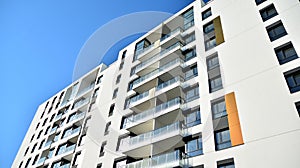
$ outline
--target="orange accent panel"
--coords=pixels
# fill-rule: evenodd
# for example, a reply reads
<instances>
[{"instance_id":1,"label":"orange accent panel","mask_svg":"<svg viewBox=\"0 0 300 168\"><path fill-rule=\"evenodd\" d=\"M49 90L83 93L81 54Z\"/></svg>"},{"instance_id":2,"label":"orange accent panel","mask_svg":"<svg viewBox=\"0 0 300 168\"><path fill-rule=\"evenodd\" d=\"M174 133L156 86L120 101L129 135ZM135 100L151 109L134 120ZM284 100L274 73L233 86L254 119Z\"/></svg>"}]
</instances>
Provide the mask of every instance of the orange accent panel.
<instances>
[{"instance_id":1,"label":"orange accent panel","mask_svg":"<svg viewBox=\"0 0 300 168\"><path fill-rule=\"evenodd\" d=\"M216 43L218 45L224 42L224 37L222 28L220 16L216 17L213 21L214 27L215 29Z\"/></svg>"},{"instance_id":2,"label":"orange accent panel","mask_svg":"<svg viewBox=\"0 0 300 168\"><path fill-rule=\"evenodd\" d=\"M226 95L225 96L226 108L228 116L228 121L230 133L231 140L232 146L235 146L240 145L244 143L243 140L240 124L238 112L236 103L235 96L234 92L233 92Z\"/></svg>"}]
</instances>

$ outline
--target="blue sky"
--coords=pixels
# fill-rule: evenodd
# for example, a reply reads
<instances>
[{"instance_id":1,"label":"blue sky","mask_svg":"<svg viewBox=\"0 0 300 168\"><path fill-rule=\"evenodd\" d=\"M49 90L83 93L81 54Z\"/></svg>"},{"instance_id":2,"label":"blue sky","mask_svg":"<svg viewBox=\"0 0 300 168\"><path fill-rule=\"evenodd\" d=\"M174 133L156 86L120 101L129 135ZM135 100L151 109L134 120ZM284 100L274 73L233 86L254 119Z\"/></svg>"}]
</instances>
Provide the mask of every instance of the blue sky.
<instances>
[{"instance_id":1,"label":"blue sky","mask_svg":"<svg viewBox=\"0 0 300 168\"><path fill-rule=\"evenodd\" d=\"M0 0L0 56L1 96L0 100L1 106L1 115L0 130L1 134L0 143L0 168L9 168L11 165L39 104L43 102L68 85L72 82L73 69L76 61L77 56L81 48L86 41L99 27L113 19L126 14L142 11L159 11L175 13L194 0L121 0L97 1L93 0L86 2L75 0L43 0L22 1L6 0ZM133 36L118 43L109 53L105 60L108 64L114 61L116 55L113 51L125 46L138 36Z\"/></svg>"}]
</instances>

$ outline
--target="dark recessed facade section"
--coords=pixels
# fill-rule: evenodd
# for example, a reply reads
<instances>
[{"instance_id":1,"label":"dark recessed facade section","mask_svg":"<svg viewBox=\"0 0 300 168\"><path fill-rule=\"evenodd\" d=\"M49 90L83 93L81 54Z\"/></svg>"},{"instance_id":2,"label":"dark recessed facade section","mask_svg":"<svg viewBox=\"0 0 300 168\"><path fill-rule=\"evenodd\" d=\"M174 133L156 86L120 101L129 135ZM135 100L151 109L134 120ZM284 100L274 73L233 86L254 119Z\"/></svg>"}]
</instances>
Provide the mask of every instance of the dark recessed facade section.
<instances>
[{"instance_id":1,"label":"dark recessed facade section","mask_svg":"<svg viewBox=\"0 0 300 168\"><path fill-rule=\"evenodd\" d=\"M297 68L296 68L284 73L285 78L290 91L290 93L294 93L300 91L300 67L299 67Z\"/></svg>"},{"instance_id":2,"label":"dark recessed facade section","mask_svg":"<svg viewBox=\"0 0 300 168\"><path fill-rule=\"evenodd\" d=\"M275 16L278 15L278 14L274 5L272 4L260 10L260 14L263 21L266 21Z\"/></svg>"},{"instance_id":3,"label":"dark recessed facade section","mask_svg":"<svg viewBox=\"0 0 300 168\"><path fill-rule=\"evenodd\" d=\"M282 65L283 64L291 61L298 58L298 56L296 52L292 43L291 42L287 42L289 43L286 43L274 49L275 52L280 65Z\"/></svg>"},{"instance_id":4,"label":"dark recessed facade section","mask_svg":"<svg viewBox=\"0 0 300 168\"><path fill-rule=\"evenodd\" d=\"M279 21L275 23L267 27L266 26L266 30L267 30L270 41L274 41L286 35L287 35L287 33L283 24L281 21Z\"/></svg>"},{"instance_id":5,"label":"dark recessed facade section","mask_svg":"<svg viewBox=\"0 0 300 168\"><path fill-rule=\"evenodd\" d=\"M255 0L256 5L260 5L262 3L266 1L267 0Z\"/></svg>"}]
</instances>

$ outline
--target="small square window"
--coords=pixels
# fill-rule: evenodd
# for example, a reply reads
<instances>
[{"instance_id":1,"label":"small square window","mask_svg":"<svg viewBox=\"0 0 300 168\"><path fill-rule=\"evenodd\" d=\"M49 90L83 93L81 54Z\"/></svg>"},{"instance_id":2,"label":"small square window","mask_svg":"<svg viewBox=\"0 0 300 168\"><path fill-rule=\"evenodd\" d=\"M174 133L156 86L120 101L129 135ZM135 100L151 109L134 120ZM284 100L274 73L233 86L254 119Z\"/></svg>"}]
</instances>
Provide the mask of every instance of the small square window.
<instances>
[{"instance_id":1,"label":"small square window","mask_svg":"<svg viewBox=\"0 0 300 168\"><path fill-rule=\"evenodd\" d=\"M262 18L263 21L265 21L279 14L277 12L274 5L272 4L270 5L266 7L261 10L260 9L260 14Z\"/></svg>"},{"instance_id":2,"label":"small square window","mask_svg":"<svg viewBox=\"0 0 300 168\"><path fill-rule=\"evenodd\" d=\"M287 35L287 33L284 27L284 26L281 21L279 21L275 23L274 24L269 26L266 28L268 33L268 35L271 41L277 40L278 39L286 35Z\"/></svg>"},{"instance_id":3,"label":"small square window","mask_svg":"<svg viewBox=\"0 0 300 168\"><path fill-rule=\"evenodd\" d=\"M256 4L257 5L258 5L266 1L267 0L255 0Z\"/></svg>"},{"instance_id":4,"label":"small square window","mask_svg":"<svg viewBox=\"0 0 300 168\"><path fill-rule=\"evenodd\" d=\"M231 142L229 128L227 128L225 129L216 131L215 134L215 144L216 150L220 150L225 149L231 147Z\"/></svg>"},{"instance_id":5,"label":"small square window","mask_svg":"<svg viewBox=\"0 0 300 168\"><path fill-rule=\"evenodd\" d=\"M113 111L114 111L115 104L112 104L110 107L109 112L109 116L108 114L109 117L113 115Z\"/></svg>"},{"instance_id":6,"label":"small square window","mask_svg":"<svg viewBox=\"0 0 300 168\"><path fill-rule=\"evenodd\" d=\"M96 165L98 166L95 168L102 168L102 163L100 163Z\"/></svg>"},{"instance_id":7,"label":"small square window","mask_svg":"<svg viewBox=\"0 0 300 168\"><path fill-rule=\"evenodd\" d=\"M299 116L300 118L300 101L299 101L295 103L296 108Z\"/></svg>"},{"instance_id":8,"label":"small square window","mask_svg":"<svg viewBox=\"0 0 300 168\"><path fill-rule=\"evenodd\" d=\"M106 141L104 142L103 142L101 146L100 151L99 157L100 157L104 156L104 152L105 154L104 150L107 143Z\"/></svg>"},{"instance_id":9,"label":"small square window","mask_svg":"<svg viewBox=\"0 0 300 168\"><path fill-rule=\"evenodd\" d=\"M297 68L292 70L285 73L284 74L285 78L289 88L290 92L290 93L294 93L300 91L300 67Z\"/></svg>"},{"instance_id":10,"label":"small square window","mask_svg":"<svg viewBox=\"0 0 300 168\"><path fill-rule=\"evenodd\" d=\"M203 12L202 13L202 20L204 20L210 16L212 15L211 8L209 8Z\"/></svg>"},{"instance_id":11,"label":"small square window","mask_svg":"<svg viewBox=\"0 0 300 168\"><path fill-rule=\"evenodd\" d=\"M226 116L227 116L226 106L224 98L222 98L218 100L211 103L212 104L211 107L213 118L214 119L220 118Z\"/></svg>"},{"instance_id":12,"label":"small square window","mask_svg":"<svg viewBox=\"0 0 300 168\"><path fill-rule=\"evenodd\" d=\"M111 122L108 122L106 125L104 135L107 135L109 132L111 124Z\"/></svg>"},{"instance_id":13,"label":"small square window","mask_svg":"<svg viewBox=\"0 0 300 168\"><path fill-rule=\"evenodd\" d=\"M125 51L124 50L122 54L122 58L123 60L126 56L127 50L126 50Z\"/></svg>"},{"instance_id":14,"label":"small square window","mask_svg":"<svg viewBox=\"0 0 300 168\"><path fill-rule=\"evenodd\" d=\"M188 156L188 157L192 157L197 156L203 154L203 148L202 141L202 137L197 137L193 138L189 141L187 142L186 147L186 152Z\"/></svg>"},{"instance_id":15,"label":"small square window","mask_svg":"<svg viewBox=\"0 0 300 168\"><path fill-rule=\"evenodd\" d=\"M116 84L118 84L119 83L121 79L121 75L118 75L116 80Z\"/></svg>"},{"instance_id":16,"label":"small square window","mask_svg":"<svg viewBox=\"0 0 300 168\"><path fill-rule=\"evenodd\" d=\"M113 95L112 99L116 98L118 93L118 88L116 88L113 93Z\"/></svg>"},{"instance_id":17,"label":"small square window","mask_svg":"<svg viewBox=\"0 0 300 168\"><path fill-rule=\"evenodd\" d=\"M124 64L123 60L120 64L119 69L120 70L122 70L124 65Z\"/></svg>"},{"instance_id":18,"label":"small square window","mask_svg":"<svg viewBox=\"0 0 300 168\"><path fill-rule=\"evenodd\" d=\"M214 31L214 26L213 22L209 22L209 23L203 26L203 30L204 34L207 34L213 31Z\"/></svg>"},{"instance_id":19,"label":"small square window","mask_svg":"<svg viewBox=\"0 0 300 168\"><path fill-rule=\"evenodd\" d=\"M228 159L220 161L217 162L217 168L235 168L234 162L233 158L229 158L231 159Z\"/></svg>"},{"instance_id":20,"label":"small square window","mask_svg":"<svg viewBox=\"0 0 300 168\"><path fill-rule=\"evenodd\" d=\"M219 62L218 55L216 54L212 56L211 56L206 59L207 65L207 69L208 71L214 69L214 68L219 67Z\"/></svg>"},{"instance_id":21,"label":"small square window","mask_svg":"<svg viewBox=\"0 0 300 168\"><path fill-rule=\"evenodd\" d=\"M298 58L298 56L294 48L292 43L290 42L284 44L283 45L278 47L274 49L278 60L280 64L280 65L288 62Z\"/></svg>"}]
</instances>

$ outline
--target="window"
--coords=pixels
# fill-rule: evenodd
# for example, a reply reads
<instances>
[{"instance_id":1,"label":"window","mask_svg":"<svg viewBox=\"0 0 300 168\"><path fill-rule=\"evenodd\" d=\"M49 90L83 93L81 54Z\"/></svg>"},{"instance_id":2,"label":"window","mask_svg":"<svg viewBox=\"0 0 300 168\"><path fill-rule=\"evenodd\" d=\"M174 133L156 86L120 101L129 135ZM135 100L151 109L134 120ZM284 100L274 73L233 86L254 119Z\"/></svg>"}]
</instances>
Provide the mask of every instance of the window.
<instances>
[{"instance_id":1,"label":"window","mask_svg":"<svg viewBox=\"0 0 300 168\"><path fill-rule=\"evenodd\" d=\"M38 129L40 124L39 122L36 127L36 129Z\"/></svg>"},{"instance_id":2,"label":"window","mask_svg":"<svg viewBox=\"0 0 300 168\"><path fill-rule=\"evenodd\" d=\"M39 139L43 131L44 130L41 130L38 135L37 138L38 139Z\"/></svg>"},{"instance_id":3,"label":"window","mask_svg":"<svg viewBox=\"0 0 300 168\"><path fill-rule=\"evenodd\" d=\"M102 75L98 77L96 83L97 84L101 83L102 81L103 75Z\"/></svg>"},{"instance_id":4,"label":"window","mask_svg":"<svg viewBox=\"0 0 300 168\"><path fill-rule=\"evenodd\" d=\"M29 158L26 163L24 168L28 168L29 164L31 160L31 158Z\"/></svg>"},{"instance_id":5,"label":"window","mask_svg":"<svg viewBox=\"0 0 300 168\"><path fill-rule=\"evenodd\" d=\"M209 8L203 12L202 13L202 20L204 20L210 16L212 15L211 8Z\"/></svg>"},{"instance_id":6,"label":"window","mask_svg":"<svg viewBox=\"0 0 300 168\"><path fill-rule=\"evenodd\" d=\"M220 130L215 132L215 138L216 150L220 150L225 149L231 147L231 143L230 136L229 128L225 128L227 129Z\"/></svg>"},{"instance_id":7,"label":"window","mask_svg":"<svg viewBox=\"0 0 300 168\"><path fill-rule=\"evenodd\" d=\"M213 101L211 106L213 119L222 118L220 117L227 116L227 114L225 100L223 98L220 100L218 100L214 102Z\"/></svg>"},{"instance_id":8,"label":"window","mask_svg":"<svg viewBox=\"0 0 300 168\"><path fill-rule=\"evenodd\" d=\"M273 4L270 5L266 7L261 10L260 9L260 14L262 18L263 21L265 21L277 15L278 15L278 14Z\"/></svg>"},{"instance_id":9,"label":"window","mask_svg":"<svg viewBox=\"0 0 300 168\"><path fill-rule=\"evenodd\" d=\"M21 168L23 163L23 161L21 161L19 165L19 168Z\"/></svg>"},{"instance_id":10,"label":"window","mask_svg":"<svg viewBox=\"0 0 300 168\"><path fill-rule=\"evenodd\" d=\"M207 63L207 70L211 70L217 67L219 67L219 63L218 56L216 53L215 55L208 57L206 61Z\"/></svg>"},{"instance_id":11,"label":"window","mask_svg":"<svg viewBox=\"0 0 300 168\"><path fill-rule=\"evenodd\" d=\"M191 127L196 125L201 124L201 120L200 111L198 110L194 112L192 112L186 115L185 120L185 124L187 127Z\"/></svg>"},{"instance_id":12,"label":"window","mask_svg":"<svg viewBox=\"0 0 300 168\"><path fill-rule=\"evenodd\" d=\"M116 88L113 93L113 95L112 99L116 98L117 97L118 89L119 88Z\"/></svg>"},{"instance_id":13,"label":"window","mask_svg":"<svg viewBox=\"0 0 300 168\"><path fill-rule=\"evenodd\" d=\"M203 154L202 141L202 137L197 137L195 138L194 138L191 140L187 142L186 146L186 150L188 157L192 157Z\"/></svg>"},{"instance_id":14,"label":"window","mask_svg":"<svg viewBox=\"0 0 300 168\"><path fill-rule=\"evenodd\" d=\"M42 125L43 127L46 123L48 118L46 118L43 123Z\"/></svg>"},{"instance_id":15,"label":"window","mask_svg":"<svg viewBox=\"0 0 300 168\"><path fill-rule=\"evenodd\" d=\"M190 9L186 11L186 12L182 14L184 21L184 30L186 30L193 26L194 24L194 17L193 8Z\"/></svg>"},{"instance_id":16,"label":"window","mask_svg":"<svg viewBox=\"0 0 300 168\"><path fill-rule=\"evenodd\" d=\"M189 50L185 53L185 61L191 60L192 58L196 57L196 48L193 48Z\"/></svg>"},{"instance_id":17,"label":"window","mask_svg":"<svg viewBox=\"0 0 300 168\"><path fill-rule=\"evenodd\" d=\"M300 118L300 101L299 101L295 103L296 108L299 116Z\"/></svg>"},{"instance_id":18,"label":"window","mask_svg":"<svg viewBox=\"0 0 300 168\"><path fill-rule=\"evenodd\" d=\"M50 126L48 126L45 131L44 135L45 135L49 132Z\"/></svg>"},{"instance_id":19,"label":"window","mask_svg":"<svg viewBox=\"0 0 300 168\"><path fill-rule=\"evenodd\" d=\"M216 38L217 37L213 36L211 37L206 40L205 41L205 49L206 51L211 49L215 47L216 45Z\"/></svg>"},{"instance_id":20,"label":"window","mask_svg":"<svg viewBox=\"0 0 300 168\"><path fill-rule=\"evenodd\" d=\"M32 147L31 153L33 153L37 145L37 144L38 143L34 144L33 149Z\"/></svg>"},{"instance_id":21,"label":"window","mask_svg":"<svg viewBox=\"0 0 300 168\"><path fill-rule=\"evenodd\" d=\"M45 140L46 139L43 139L40 144L38 149L41 149L43 147Z\"/></svg>"},{"instance_id":22,"label":"window","mask_svg":"<svg viewBox=\"0 0 300 168\"><path fill-rule=\"evenodd\" d=\"M113 111L114 111L115 104L112 104L110 107L109 112L109 116L108 114L109 117L113 115Z\"/></svg>"},{"instance_id":23,"label":"window","mask_svg":"<svg viewBox=\"0 0 300 168\"><path fill-rule=\"evenodd\" d=\"M187 91L185 95L185 98L186 102L189 102L194 100L198 98L199 98L199 91L198 86L192 89Z\"/></svg>"},{"instance_id":24,"label":"window","mask_svg":"<svg viewBox=\"0 0 300 168\"><path fill-rule=\"evenodd\" d=\"M24 155L25 157L28 152L29 148L29 147L27 147L25 151Z\"/></svg>"},{"instance_id":25,"label":"window","mask_svg":"<svg viewBox=\"0 0 300 168\"><path fill-rule=\"evenodd\" d=\"M109 132L111 124L111 122L108 122L106 125L104 135L107 135Z\"/></svg>"},{"instance_id":26,"label":"window","mask_svg":"<svg viewBox=\"0 0 300 168\"><path fill-rule=\"evenodd\" d=\"M98 166L95 168L102 168L102 163L100 163L96 165Z\"/></svg>"},{"instance_id":27,"label":"window","mask_svg":"<svg viewBox=\"0 0 300 168\"><path fill-rule=\"evenodd\" d=\"M298 58L298 56L291 42L290 42L283 44L284 45L278 47L274 49L278 60L280 64L280 65L288 62Z\"/></svg>"},{"instance_id":28,"label":"window","mask_svg":"<svg viewBox=\"0 0 300 168\"><path fill-rule=\"evenodd\" d=\"M35 134L33 134L31 138L30 142L32 142L35 136Z\"/></svg>"},{"instance_id":29,"label":"window","mask_svg":"<svg viewBox=\"0 0 300 168\"><path fill-rule=\"evenodd\" d=\"M257 5L258 5L266 1L267 0L255 0L256 4Z\"/></svg>"},{"instance_id":30,"label":"window","mask_svg":"<svg viewBox=\"0 0 300 168\"><path fill-rule=\"evenodd\" d=\"M286 35L287 35L287 33L281 21L279 21L275 23L274 24L269 26L266 28L268 33L268 35L271 41L277 40L278 39Z\"/></svg>"},{"instance_id":31,"label":"window","mask_svg":"<svg viewBox=\"0 0 300 168\"><path fill-rule=\"evenodd\" d=\"M217 162L217 168L235 168L234 162L233 158L229 159L228 159L220 161Z\"/></svg>"},{"instance_id":32,"label":"window","mask_svg":"<svg viewBox=\"0 0 300 168\"><path fill-rule=\"evenodd\" d=\"M131 68L130 75L131 76L133 76L135 73L136 67L132 67L134 68Z\"/></svg>"},{"instance_id":33,"label":"window","mask_svg":"<svg viewBox=\"0 0 300 168\"><path fill-rule=\"evenodd\" d=\"M118 84L119 83L121 79L121 75L118 75L116 80L116 84Z\"/></svg>"},{"instance_id":34,"label":"window","mask_svg":"<svg viewBox=\"0 0 300 168\"><path fill-rule=\"evenodd\" d=\"M100 151L99 157L100 157L104 156L104 152L105 154L104 150L107 143L106 141L104 142L103 142L101 146Z\"/></svg>"},{"instance_id":35,"label":"window","mask_svg":"<svg viewBox=\"0 0 300 168\"><path fill-rule=\"evenodd\" d=\"M203 30L204 34L207 34L213 31L214 31L214 26L213 22L209 22L209 23L203 26Z\"/></svg>"},{"instance_id":36,"label":"window","mask_svg":"<svg viewBox=\"0 0 300 168\"><path fill-rule=\"evenodd\" d=\"M32 165L35 165L38 159L39 155L39 154L35 156L33 161Z\"/></svg>"},{"instance_id":37,"label":"window","mask_svg":"<svg viewBox=\"0 0 300 168\"><path fill-rule=\"evenodd\" d=\"M119 66L119 70L122 70L124 66L124 62L122 61Z\"/></svg>"},{"instance_id":38,"label":"window","mask_svg":"<svg viewBox=\"0 0 300 168\"><path fill-rule=\"evenodd\" d=\"M290 93L294 93L298 91L300 91L300 67L297 68L292 70L285 73L284 74L285 78L289 88L290 92Z\"/></svg>"},{"instance_id":39,"label":"window","mask_svg":"<svg viewBox=\"0 0 300 168\"><path fill-rule=\"evenodd\" d=\"M49 122L52 122L54 118L55 114L52 114L52 115Z\"/></svg>"},{"instance_id":40,"label":"window","mask_svg":"<svg viewBox=\"0 0 300 168\"><path fill-rule=\"evenodd\" d=\"M193 65L195 66L191 66L190 71L189 69L186 73L185 71L185 79L186 81L194 77L198 76L198 74L197 65Z\"/></svg>"},{"instance_id":41,"label":"window","mask_svg":"<svg viewBox=\"0 0 300 168\"><path fill-rule=\"evenodd\" d=\"M194 41L195 39L195 33L194 32L190 34L189 33L188 37L186 37L184 41L185 41L185 44L188 44Z\"/></svg>"},{"instance_id":42,"label":"window","mask_svg":"<svg viewBox=\"0 0 300 168\"><path fill-rule=\"evenodd\" d=\"M122 57L122 61L126 56L127 50L125 50L124 52L123 50Z\"/></svg>"},{"instance_id":43,"label":"window","mask_svg":"<svg viewBox=\"0 0 300 168\"><path fill-rule=\"evenodd\" d=\"M214 92L223 88L222 83L221 75L219 75L211 79L209 79L209 89L210 93Z\"/></svg>"}]
</instances>

